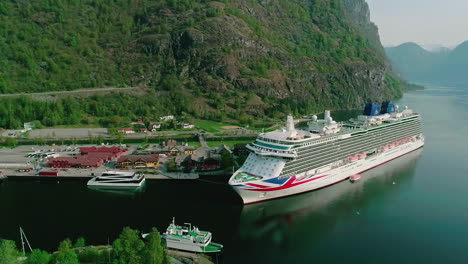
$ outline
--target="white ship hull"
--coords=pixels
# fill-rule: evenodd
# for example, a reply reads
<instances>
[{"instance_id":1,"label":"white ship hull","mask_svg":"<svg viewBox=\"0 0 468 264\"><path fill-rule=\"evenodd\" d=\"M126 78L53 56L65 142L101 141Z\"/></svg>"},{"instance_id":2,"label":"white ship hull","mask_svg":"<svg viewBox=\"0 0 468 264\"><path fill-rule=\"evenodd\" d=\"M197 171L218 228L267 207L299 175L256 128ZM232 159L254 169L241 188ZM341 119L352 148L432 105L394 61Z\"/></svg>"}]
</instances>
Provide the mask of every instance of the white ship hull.
<instances>
[{"instance_id":1,"label":"white ship hull","mask_svg":"<svg viewBox=\"0 0 468 264\"><path fill-rule=\"evenodd\" d=\"M206 251L203 250L204 246L204 245L193 243L193 241L172 241L166 237L166 244L168 248L178 249L181 250L194 252L198 252L202 253Z\"/></svg>"},{"instance_id":2,"label":"white ship hull","mask_svg":"<svg viewBox=\"0 0 468 264\"><path fill-rule=\"evenodd\" d=\"M340 167L319 173L314 175L304 176L300 178L293 176L287 179L284 183L276 185L266 185L261 181L251 181L247 183L237 184L231 185L240 196L245 204L254 203L278 198L297 194L315 190L329 186L347 179L354 174L366 171L420 148L424 145L424 138L422 137L414 141L393 147L376 155L361 159Z\"/></svg>"},{"instance_id":3,"label":"white ship hull","mask_svg":"<svg viewBox=\"0 0 468 264\"><path fill-rule=\"evenodd\" d=\"M105 187L124 188L136 188L140 187L145 183L145 179L137 183L116 183L96 182L93 177L89 182L88 180L87 186L92 187Z\"/></svg>"}]
</instances>

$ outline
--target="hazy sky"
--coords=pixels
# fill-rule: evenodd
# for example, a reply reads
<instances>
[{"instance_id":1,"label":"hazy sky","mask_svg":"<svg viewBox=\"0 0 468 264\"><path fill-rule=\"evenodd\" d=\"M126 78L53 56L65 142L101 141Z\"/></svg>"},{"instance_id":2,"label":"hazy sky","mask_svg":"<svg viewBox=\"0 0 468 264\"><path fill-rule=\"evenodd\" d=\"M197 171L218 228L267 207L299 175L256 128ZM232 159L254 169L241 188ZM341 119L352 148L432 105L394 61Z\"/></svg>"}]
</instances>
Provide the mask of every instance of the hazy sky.
<instances>
[{"instance_id":1,"label":"hazy sky","mask_svg":"<svg viewBox=\"0 0 468 264\"><path fill-rule=\"evenodd\" d=\"M386 46L397 45L406 42L415 42L419 44L442 44L445 46L454 46L468 39L468 0L366 0L370 6L371 12L371 19L378 27L382 43Z\"/></svg>"}]
</instances>

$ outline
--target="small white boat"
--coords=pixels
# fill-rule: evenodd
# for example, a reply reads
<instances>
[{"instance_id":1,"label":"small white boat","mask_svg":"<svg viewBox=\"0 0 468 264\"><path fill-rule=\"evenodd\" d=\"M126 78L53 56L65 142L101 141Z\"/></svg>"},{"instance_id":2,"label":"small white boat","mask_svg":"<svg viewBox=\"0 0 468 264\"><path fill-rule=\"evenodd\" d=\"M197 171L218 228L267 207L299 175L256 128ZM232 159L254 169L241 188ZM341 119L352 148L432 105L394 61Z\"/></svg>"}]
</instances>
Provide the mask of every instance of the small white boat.
<instances>
[{"instance_id":1,"label":"small white boat","mask_svg":"<svg viewBox=\"0 0 468 264\"><path fill-rule=\"evenodd\" d=\"M355 174L351 176L350 175L349 180L352 182L358 181L361 177L361 175L359 174Z\"/></svg>"},{"instance_id":2,"label":"small white boat","mask_svg":"<svg viewBox=\"0 0 468 264\"><path fill-rule=\"evenodd\" d=\"M223 245L217 243L211 242L212 236L211 232L199 230L197 227L193 226L189 223L187 223L183 226L179 226L175 224L174 217L172 223L168 227L165 233L160 236L166 241L166 247L169 248L177 249L194 252L205 253L214 253L219 252L223 249ZM145 238L150 234L143 234L142 237Z\"/></svg>"},{"instance_id":3,"label":"small white boat","mask_svg":"<svg viewBox=\"0 0 468 264\"><path fill-rule=\"evenodd\" d=\"M145 180L144 174L134 172L112 171L106 171L99 175L95 177L88 181L87 186L101 187L132 188L140 187L144 184Z\"/></svg>"}]
</instances>

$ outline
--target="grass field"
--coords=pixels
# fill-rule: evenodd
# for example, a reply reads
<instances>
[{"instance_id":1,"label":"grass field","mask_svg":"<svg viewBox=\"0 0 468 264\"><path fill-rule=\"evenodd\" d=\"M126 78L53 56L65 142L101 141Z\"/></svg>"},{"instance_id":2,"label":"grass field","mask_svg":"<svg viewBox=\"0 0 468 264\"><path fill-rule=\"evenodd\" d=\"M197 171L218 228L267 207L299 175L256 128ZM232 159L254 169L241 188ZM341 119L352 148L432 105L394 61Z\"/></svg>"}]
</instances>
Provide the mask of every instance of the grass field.
<instances>
[{"instance_id":1,"label":"grass field","mask_svg":"<svg viewBox=\"0 0 468 264\"><path fill-rule=\"evenodd\" d=\"M200 142L198 141L190 141L186 142L188 145L196 148L200 148L201 146Z\"/></svg>"},{"instance_id":2,"label":"grass field","mask_svg":"<svg viewBox=\"0 0 468 264\"><path fill-rule=\"evenodd\" d=\"M254 141L255 140L237 140L235 141L207 141L208 146L211 147L217 147L223 144L227 145L226 146L231 148L234 147L235 144L242 143L250 143Z\"/></svg>"},{"instance_id":3,"label":"grass field","mask_svg":"<svg viewBox=\"0 0 468 264\"><path fill-rule=\"evenodd\" d=\"M101 125L97 124L77 124L73 125L60 125L48 127L42 127L45 129L53 129L70 128L104 128Z\"/></svg>"},{"instance_id":4,"label":"grass field","mask_svg":"<svg viewBox=\"0 0 468 264\"><path fill-rule=\"evenodd\" d=\"M198 120L193 122L193 124L198 128L210 133L215 133L223 130L223 127L228 127L226 128L233 127L233 124L227 123L222 123L213 121L203 120Z\"/></svg>"}]
</instances>

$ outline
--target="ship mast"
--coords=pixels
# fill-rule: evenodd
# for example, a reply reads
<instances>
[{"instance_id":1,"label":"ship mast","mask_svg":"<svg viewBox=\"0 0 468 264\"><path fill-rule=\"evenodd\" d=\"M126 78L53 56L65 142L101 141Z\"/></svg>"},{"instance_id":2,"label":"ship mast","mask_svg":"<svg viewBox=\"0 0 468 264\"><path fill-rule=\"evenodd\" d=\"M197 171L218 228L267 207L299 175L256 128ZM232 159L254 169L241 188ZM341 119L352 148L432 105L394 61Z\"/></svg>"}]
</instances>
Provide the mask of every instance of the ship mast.
<instances>
[{"instance_id":1,"label":"ship mast","mask_svg":"<svg viewBox=\"0 0 468 264\"><path fill-rule=\"evenodd\" d=\"M22 246L22 250L24 255L26 255L25 250L25 240L27 244L31 252L32 252L32 248L22 228L20 226L20 234Z\"/></svg>"}]
</instances>

